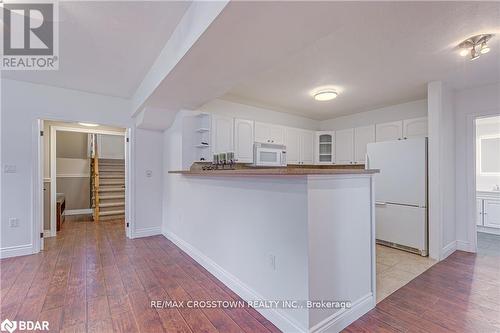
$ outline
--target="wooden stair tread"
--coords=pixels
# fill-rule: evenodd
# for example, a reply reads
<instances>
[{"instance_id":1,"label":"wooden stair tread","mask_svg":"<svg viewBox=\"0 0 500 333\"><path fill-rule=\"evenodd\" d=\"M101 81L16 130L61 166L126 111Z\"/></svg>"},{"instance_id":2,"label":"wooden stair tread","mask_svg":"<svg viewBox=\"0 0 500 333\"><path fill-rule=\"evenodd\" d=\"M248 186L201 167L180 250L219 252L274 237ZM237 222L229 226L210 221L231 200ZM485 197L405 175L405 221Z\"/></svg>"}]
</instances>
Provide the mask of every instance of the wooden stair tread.
<instances>
[{"instance_id":1,"label":"wooden stair tread","mask_svg":"<svg viewBox=\"0 0 500 333\"><path fill-rule=\"evenodd\" d=\"M121 210L105 211L99 213L100 216L104 216L115 215L124 214L125 212L125 210L123 209Z\"/></svg>"}]
</instances>

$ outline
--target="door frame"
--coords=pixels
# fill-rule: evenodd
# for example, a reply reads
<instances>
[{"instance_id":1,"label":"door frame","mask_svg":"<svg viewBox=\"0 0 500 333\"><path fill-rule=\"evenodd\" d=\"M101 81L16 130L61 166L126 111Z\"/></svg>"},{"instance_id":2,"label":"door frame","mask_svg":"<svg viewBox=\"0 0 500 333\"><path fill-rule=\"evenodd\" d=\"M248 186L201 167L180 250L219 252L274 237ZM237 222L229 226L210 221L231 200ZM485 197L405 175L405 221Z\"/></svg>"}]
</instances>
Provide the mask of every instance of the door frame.
<instances>
[{"instance_id":1,"label":"door frame","mask_svg":"<svg viewBox=\"0 0 500 333\"><path fill-rule=\"evenodd\" d=\"M38 236L44 232L42 223L44 214L43 209L43 190L44 174L43 170L44 158L44 143L40 131L44 131L44 121L50 121L66 123L69 126L61 126L53 125L49 127L50 143L50 180L51 188L50 209L51 207L50 226L51 236L56 236L56 197L57 191L55 190L56 186L56 135L57 131L77 132L95 134L120 135L124 137L125 160L125 200L126 204L125 211L125 228L127 237L131 239L132 235L131 231L133 226L134 208L132 204L134 202L133 193L133 184L131 175L133 174L133 144L132 146L134 131L130 128L104 124L100 125L105 126L123 128L124 132L108 130L88 128L72 127L71 123L76 123L80 120L36 119L33 125L33 150L35 155L33 169L33 201L32 205L33 213L33 220L32 224L33 236L33 253L38 253L43 247L42 238Z\"/></svg>"},{"instance_id":2,"label":"door frame","mask_svg":"<svg viewBox=\"0 0 500 333\"><path fill-rule=\"evenodd\" d=\"M476 127L476 119L486 118L498 116L500 113L497 109L485 112L476 114L471 114L467 115L467 120L466 127L467 125L466 158L466 192L467 198L466 205L467 219L468 223L466 228L467 238L469 242L469 248L470 252L477 253L477 226L476 222L477 210L476 169L477 148Z\"/></svg>"}]
</instances>

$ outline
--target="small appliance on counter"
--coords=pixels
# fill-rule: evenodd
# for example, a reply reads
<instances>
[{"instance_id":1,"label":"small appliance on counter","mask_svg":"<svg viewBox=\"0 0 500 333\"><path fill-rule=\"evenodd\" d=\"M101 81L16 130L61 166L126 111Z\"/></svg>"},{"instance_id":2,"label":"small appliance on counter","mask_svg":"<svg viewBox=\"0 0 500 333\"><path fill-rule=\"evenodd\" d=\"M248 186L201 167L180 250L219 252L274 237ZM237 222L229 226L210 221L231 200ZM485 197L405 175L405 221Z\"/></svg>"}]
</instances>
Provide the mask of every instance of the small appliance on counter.
<instances>
[{"instance_id":1,"label":"small appliance on counter","mask_svg":"<svg viewBox=\"0 0 500 333\"><path fill-rule=\"evenodd\" d=\"M287 167L286 154L286 146L284 145L263 143L259 143L255 142L254 145L254 166L277 167Z\"/></svg>"}]
</instances>

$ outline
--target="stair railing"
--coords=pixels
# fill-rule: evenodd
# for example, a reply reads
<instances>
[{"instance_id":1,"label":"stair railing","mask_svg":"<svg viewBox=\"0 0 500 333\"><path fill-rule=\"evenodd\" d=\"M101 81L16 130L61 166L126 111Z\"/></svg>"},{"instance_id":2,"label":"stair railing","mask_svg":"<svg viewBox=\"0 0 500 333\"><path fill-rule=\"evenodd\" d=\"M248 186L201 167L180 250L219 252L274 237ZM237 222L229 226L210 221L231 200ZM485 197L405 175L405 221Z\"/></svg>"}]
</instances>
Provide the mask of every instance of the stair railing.
<instances>
[{"instance_id":1,"label":"stair railing","mask_svg":"<svg viewBox=\"0 0 500 333\"><path fill-rule=\"evenodd\" d=\"M95 140L93 140L92 159L92 172L93 186L92 190L94 195L94 222L99 223L99 216L100 212L99 205L100 207L99 200L100 202L99 195L99 186L100 182L99 177L99 167L98 148Z\"/></svg>"}]
</instances>

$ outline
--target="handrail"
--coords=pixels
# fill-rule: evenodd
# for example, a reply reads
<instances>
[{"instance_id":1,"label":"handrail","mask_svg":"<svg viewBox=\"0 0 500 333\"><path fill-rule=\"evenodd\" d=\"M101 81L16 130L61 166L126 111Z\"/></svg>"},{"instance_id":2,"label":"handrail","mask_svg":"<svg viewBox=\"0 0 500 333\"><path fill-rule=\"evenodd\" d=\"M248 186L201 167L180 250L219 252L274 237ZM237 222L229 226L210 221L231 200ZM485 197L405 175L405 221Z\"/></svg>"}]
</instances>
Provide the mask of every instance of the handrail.
<instances>
[{"instance_id":1,"label":"handrail","mask_svg":"<svg viewBox=\"0 0 500 333\"><path fill-rule=\"evenodd\" d=\"M99 202L100 198L99 197L99 161L97 152L96 150L93 159L93 168L92 173L93 181L94 203L94 222L98 223L99 221L99 213L100 215Z\"/></svg>"}]
</instances>

